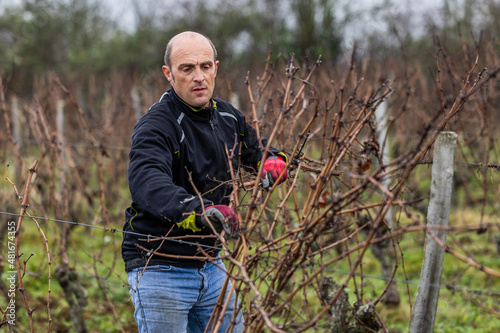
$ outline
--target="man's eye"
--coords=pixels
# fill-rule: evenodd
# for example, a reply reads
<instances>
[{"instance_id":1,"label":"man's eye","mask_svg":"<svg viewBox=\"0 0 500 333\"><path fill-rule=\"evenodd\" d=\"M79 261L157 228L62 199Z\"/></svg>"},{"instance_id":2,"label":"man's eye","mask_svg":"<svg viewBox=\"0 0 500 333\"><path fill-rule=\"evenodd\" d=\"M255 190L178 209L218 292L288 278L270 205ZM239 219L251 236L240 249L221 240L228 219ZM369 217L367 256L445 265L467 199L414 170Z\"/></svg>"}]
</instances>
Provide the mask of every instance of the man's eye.
<instances>
[{"instance_id":1,"label":"man's eye","mask_svg":"<svg viewBox=\"0 0 500 333\"><path fill-rule=\"evenodd\" d=\"M186 68L182 68L182 71L186 73L192 70L191 69L190 67L184 67Z\"/></svg>"}]
</instances>

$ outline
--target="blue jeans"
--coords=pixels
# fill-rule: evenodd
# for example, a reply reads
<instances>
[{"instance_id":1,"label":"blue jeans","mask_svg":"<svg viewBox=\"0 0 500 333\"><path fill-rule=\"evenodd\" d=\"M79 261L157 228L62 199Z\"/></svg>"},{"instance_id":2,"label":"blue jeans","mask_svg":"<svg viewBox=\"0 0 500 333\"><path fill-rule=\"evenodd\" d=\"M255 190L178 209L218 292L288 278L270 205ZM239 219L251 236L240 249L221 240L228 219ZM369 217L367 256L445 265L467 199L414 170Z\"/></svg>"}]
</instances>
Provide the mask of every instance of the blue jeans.
<instances>
[{"instance_id":1,"label":"blue jeans","mask_svg":"<svg viewBox=\"0 0 500 333\"><path fill-rule=\"evenodd\" d=\"M208 262L200 268L168 266L159 265L155 266L147 266L143 273L143 268L132 269L128 274L128 281L130 288L130 292L135 309L134 316L138 326L139 333L167 332L176 333L203 333L208 324L226 277L226 272L222 260L218 259L214 262L220 267ZM235 307L236 294L233 290L229 303L218 332L225 332L233 321L233 314ZM234 324L233 330L228 332L238 333L243 332L244 328L242 314L238 312ZM226 290L226 298L231 286L230 280ZM211 328L215 319L211 320L210 326ZM218 268L223 267L224 271Z\"/></svg>"}]
</instances>

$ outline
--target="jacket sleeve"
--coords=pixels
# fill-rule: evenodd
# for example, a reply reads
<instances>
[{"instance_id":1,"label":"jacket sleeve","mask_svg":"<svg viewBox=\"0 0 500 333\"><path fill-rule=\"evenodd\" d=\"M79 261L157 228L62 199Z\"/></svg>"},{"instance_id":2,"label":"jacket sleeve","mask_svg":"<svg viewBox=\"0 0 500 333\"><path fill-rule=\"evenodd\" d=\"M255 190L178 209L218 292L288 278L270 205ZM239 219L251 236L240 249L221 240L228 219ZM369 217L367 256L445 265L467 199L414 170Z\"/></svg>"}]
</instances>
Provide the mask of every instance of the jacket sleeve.
<instances>
[{"instance_id":1,"label":"jacket sleeve","mask_svg":"<svg viewBox=\"0 0 500 333\"><path fill-rule=\"evenodd\" d=\"M202 206L199 198L190 194L182 187L175 184L173 179L172 166L173 155L179 148L173 137L177 133L168 133L166 128L175 128L162 120L153 118L138 123L134 130L132 137L128 175L129 184L132 201L143 210L167 223L175 224L186 229L190 229L196 232L202 229L196 226L195 215L201 213ZM211 203L205 201L206 205Z\"/></svg>"},{"instance_id":2,"label":"jacket sleeve","mask_svg":"<svg viewBox=\"0 0 500 333\"><path fill-rule=\"evenodd\" d=\"M264 151L261 150L255 129L244 121L244 125L241 157L243 165L249 167L254 168L256 171L258 167ZM280 156L287 164L288 160L287 155L274 147L270 147L269 151L268 156ZM262 149L264 149L267 146L268 142L267 138L261 136Z\"/></svg>"}]
</instances>

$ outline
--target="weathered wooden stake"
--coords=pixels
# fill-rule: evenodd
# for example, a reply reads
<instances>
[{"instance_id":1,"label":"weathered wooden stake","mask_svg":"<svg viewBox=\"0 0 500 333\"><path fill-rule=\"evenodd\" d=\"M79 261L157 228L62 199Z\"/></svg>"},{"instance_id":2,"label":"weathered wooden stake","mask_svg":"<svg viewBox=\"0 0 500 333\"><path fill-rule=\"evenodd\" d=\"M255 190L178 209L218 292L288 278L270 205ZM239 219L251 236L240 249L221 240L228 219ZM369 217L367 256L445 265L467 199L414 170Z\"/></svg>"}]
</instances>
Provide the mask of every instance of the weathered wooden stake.
<instances>
[{"instance_id":1,"label":"weathered wooden stake","mask_svg":"<svg viewBox=\"0 0 500 333\"><path fill-rule=\"evenodd\" d=\"M139 90L140 89L136 86L135 85L132 89L131 94L132 104L136 120L138 120L143 114L141 106L141 98Z\"/></svg>"},{"instance_id":2,"label":"weathered wooden stake","mask_svg":"<svg viewBox=\"0 0 500 333\"><path fill-rule=\"evenodd\" d=\"M389 152L390 147L388 141L388 125L389 111L388 113L386 102L379 105L379 106L375 111L375 116L377 123L377 127L376 131L378 143L382 145L385 141L386 145L380 147L382 156L382 162L386 165L388 164L390 159ZM390 206L385 217L386 220L390 229L393 230L394 226L393 218L392 214L393 214L392 206ZM382 185L386 188L390 188L391 180L390 176L388 175L381 180Z\"/></svg>"},{"instance_id":3,"label":"weathered wooden stake","mask_svg":"<svg viewBox=\"0 0 500 333\"><path fill-rule=\"evenodd\" d=\"M17 96L14 95L12 98L12 119L13 125L12 132L15 142L19 147L22 143L21 120L21 116Z\"/></svg>"},{"instance_id":4,"label":"weathered wooden stake","mask_svg":"<svg viewBox=\"0 0 500 333\"><path fill-rule=\"evenodd\" d=\"M13 95L11 103L12 109L12 135L16 145L15 149L17 149L18 153L21 154L21 148L23 144L22 128L21 116L21 112L17 96ZM16 182L20 182L22 178L22 174L24 166L24 164L21 159L19 154L16 162L18 163L14 166L15 170Z\"/></svg>"},{"instance_id":5,"label":"weathered wooden stake","mask_svg":"<svg viewBox=\"0 0 500 333\"><path fill-rule=\"evenodd\" d=\"M60 146L62 159L62 163L63 171L66 172L65 151L64 152L65 138L65 127L64 112L65 104L64 100L58 100L56 106L56 115L57 131L56 133L58 141ZM64 185L62 179L61 180L61 189L62 189Z\"/></svg>"},{"instance_id":6,"label":"weathered wooden stake","mask_svg":"<svg viewBox=\"0 0 500 333\"><path fill-rule=\"evenodd\" d=\"M438 302L444 256L444 249L439 246L431 237L428 233L434 233L444 244L446 237L447 231L429 228L426 240L425 251L418 290L410 320L409 331L411 333L433 332ZM454 154L457 138L457 134L453 132L441 132L435 143L432 170L432 180L430 194L430 199L427 216L427 226L448 226L451 196L452 190Z\"/></svg>"}]
</instances>

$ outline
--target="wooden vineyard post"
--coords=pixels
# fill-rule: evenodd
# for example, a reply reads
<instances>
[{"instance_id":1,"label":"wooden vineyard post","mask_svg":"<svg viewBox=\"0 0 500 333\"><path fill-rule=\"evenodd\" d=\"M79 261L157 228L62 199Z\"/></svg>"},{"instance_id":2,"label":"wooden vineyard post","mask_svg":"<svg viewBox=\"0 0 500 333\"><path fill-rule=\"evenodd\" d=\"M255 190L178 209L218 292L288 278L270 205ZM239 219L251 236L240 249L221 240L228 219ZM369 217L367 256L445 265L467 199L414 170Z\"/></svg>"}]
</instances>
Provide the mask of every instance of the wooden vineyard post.
<instances>
[{"instance_id":1,"label":"wooden vineyard post","mask_svg":"<svg viewBox=\"0 0 500 333\"><path fill-rule=\"evenodd\" d=\"M433 332L438 302L443 264L445 251L436 242L432 237L432 233L444 243L446 238L446 230L432 227L444 227L448 226L453 177L454 154L457 138L457 134L453 132L441 132L436 140L434 148L434 155L432 169L432 178L430 194L430 199L427 216L427 235L424 256L417 295L410 320L409 329L409 333Z\"/></svg>"}]
</instances>

